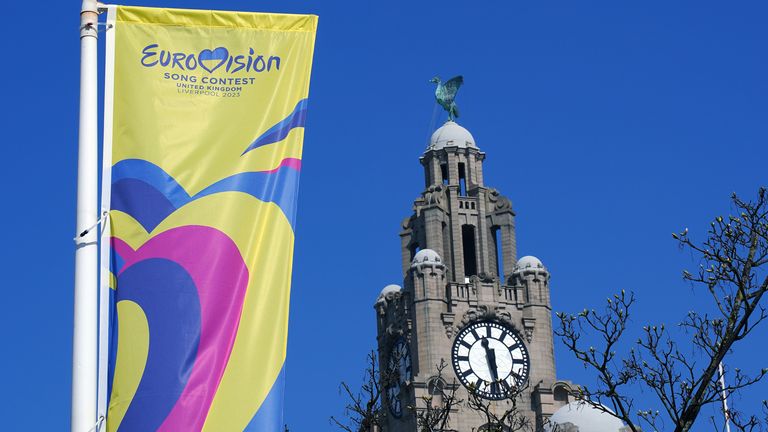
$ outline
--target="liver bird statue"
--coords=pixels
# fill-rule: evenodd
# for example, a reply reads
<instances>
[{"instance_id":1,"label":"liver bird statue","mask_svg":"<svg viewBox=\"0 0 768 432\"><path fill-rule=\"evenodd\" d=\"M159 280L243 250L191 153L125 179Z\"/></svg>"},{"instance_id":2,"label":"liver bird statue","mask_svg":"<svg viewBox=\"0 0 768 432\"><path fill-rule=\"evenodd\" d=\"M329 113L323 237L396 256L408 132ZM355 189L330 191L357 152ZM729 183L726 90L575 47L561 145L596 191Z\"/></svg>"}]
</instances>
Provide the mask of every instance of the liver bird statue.
<instances>
[{"instance_id":1,"label":"liver bird statue","mask_svg":"<svg viewBox=\"0 0 768 432\"><path fill-rule=\"evenodd\" d=\"M429 82L438 84L435 91L436 102L448 112L449 120L452 121L460 115L456 104L455 103L455 97L460 87L463 83L463 76L460 75L452 78L443 83L437 75Z\"/></svg>"}]
</instances>

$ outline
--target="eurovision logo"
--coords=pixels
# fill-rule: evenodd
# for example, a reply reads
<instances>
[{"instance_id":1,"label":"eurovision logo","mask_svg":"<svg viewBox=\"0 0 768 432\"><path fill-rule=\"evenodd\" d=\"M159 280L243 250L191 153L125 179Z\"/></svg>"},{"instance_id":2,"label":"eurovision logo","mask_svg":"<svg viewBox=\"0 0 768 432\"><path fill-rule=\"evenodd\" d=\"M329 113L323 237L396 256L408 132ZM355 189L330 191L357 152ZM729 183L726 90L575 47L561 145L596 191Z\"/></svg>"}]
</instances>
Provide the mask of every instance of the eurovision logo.
<instances>
[{"instance_id":1,"label":"eurovision logo","mask_svg":"<svg viewBox=\"0 0 768 432\"><path fill-rule=\"evenodd\" d=\"M196 53L176 52L169 50L161 49L157 43L145 46L142 51L141 64L146 67L159 67L185 71L193 71L199 68L210 74L216 71L234 74L238 72L269 72L273 70L279 71L281 64L280 56L257 54L254 49L250 47L247 54L233 54L225 47L217 47L213 49L204 49Z\"/></svg>"}]
</instances>

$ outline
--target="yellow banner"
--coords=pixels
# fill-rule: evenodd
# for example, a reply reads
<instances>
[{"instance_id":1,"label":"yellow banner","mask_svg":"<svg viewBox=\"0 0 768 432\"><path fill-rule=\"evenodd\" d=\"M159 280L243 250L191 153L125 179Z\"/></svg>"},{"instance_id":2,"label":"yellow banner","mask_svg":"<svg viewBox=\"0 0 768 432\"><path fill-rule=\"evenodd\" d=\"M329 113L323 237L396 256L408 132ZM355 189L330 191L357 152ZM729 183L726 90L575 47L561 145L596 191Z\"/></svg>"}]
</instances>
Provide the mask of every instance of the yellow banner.
<instances>
[{"instance_id":1,"label":"yellow banner","mask_svg":"<svg viewBox=\"0 0 768 432\"><path fill-rule=\"evenodd\" d=\"M113 313L110 344L107 431L268 431L282 428L282 399L297 192L317 16L122 7L110 8L108 48L108 69L105 126L105 180L104 206L110 210L110 224L102 243L108 256Z\"/></svg>"}]
</instances>

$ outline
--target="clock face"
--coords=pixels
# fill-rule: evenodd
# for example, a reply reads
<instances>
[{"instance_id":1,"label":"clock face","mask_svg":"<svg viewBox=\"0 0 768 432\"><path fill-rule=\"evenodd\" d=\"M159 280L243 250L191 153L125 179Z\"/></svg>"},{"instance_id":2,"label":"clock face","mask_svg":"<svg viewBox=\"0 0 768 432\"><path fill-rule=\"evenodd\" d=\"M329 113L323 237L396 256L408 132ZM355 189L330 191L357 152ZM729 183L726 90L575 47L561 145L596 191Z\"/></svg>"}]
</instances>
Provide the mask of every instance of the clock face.
<instances>
[{"instance_id":1,"label":"clock face","mask_svg":"<svg viewBox=\"0 0 768 432\"><path fill-rule=\"evenodd\" d=\"M398 418L402 416L403 398L403 387L406 381L411 380L412 376L410 353L407 342L402 336L396 340L391 349L387 364L387 370L389 374L389 382L386 389L389 408L391 413Z\"/></svg>"},{"instance_id":2,"label":"clock face","mask_svg":"<svg viewBox=\"0 0 768 432\"><path fill-rule=\"evenodd\" d=\"M452 361L455 372L464 386L473 390L478 395L486 399L495 400L504 399L511 391L524 385L528 378L530 366L530 358L523 341L515 331L505 325L494 322L483 321L474 323L466 327L457 336L452 347Z\"/></svg>"}]
</instances>

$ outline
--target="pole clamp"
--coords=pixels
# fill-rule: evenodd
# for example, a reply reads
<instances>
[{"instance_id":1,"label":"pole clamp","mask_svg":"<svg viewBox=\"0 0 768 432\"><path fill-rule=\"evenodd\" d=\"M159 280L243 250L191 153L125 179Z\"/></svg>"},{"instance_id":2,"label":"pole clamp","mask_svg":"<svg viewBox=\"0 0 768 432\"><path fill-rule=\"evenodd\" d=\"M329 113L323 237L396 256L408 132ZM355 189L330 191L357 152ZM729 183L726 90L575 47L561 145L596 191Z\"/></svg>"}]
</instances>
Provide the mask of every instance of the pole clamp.
<instances>
[{"instance_id":1,"label":"pole clamp","mask_svg":"<svg viewBox=\"0 0 768 432\"><path fill-rule=\"evenodd\" d=\"M75 237L73 239L76 243L88 234L95 228L101 224L105 221L109 214L109 212L107 211L103 211L101 217L92 225L80 233Z\"/></svg>"}]
</instances>

